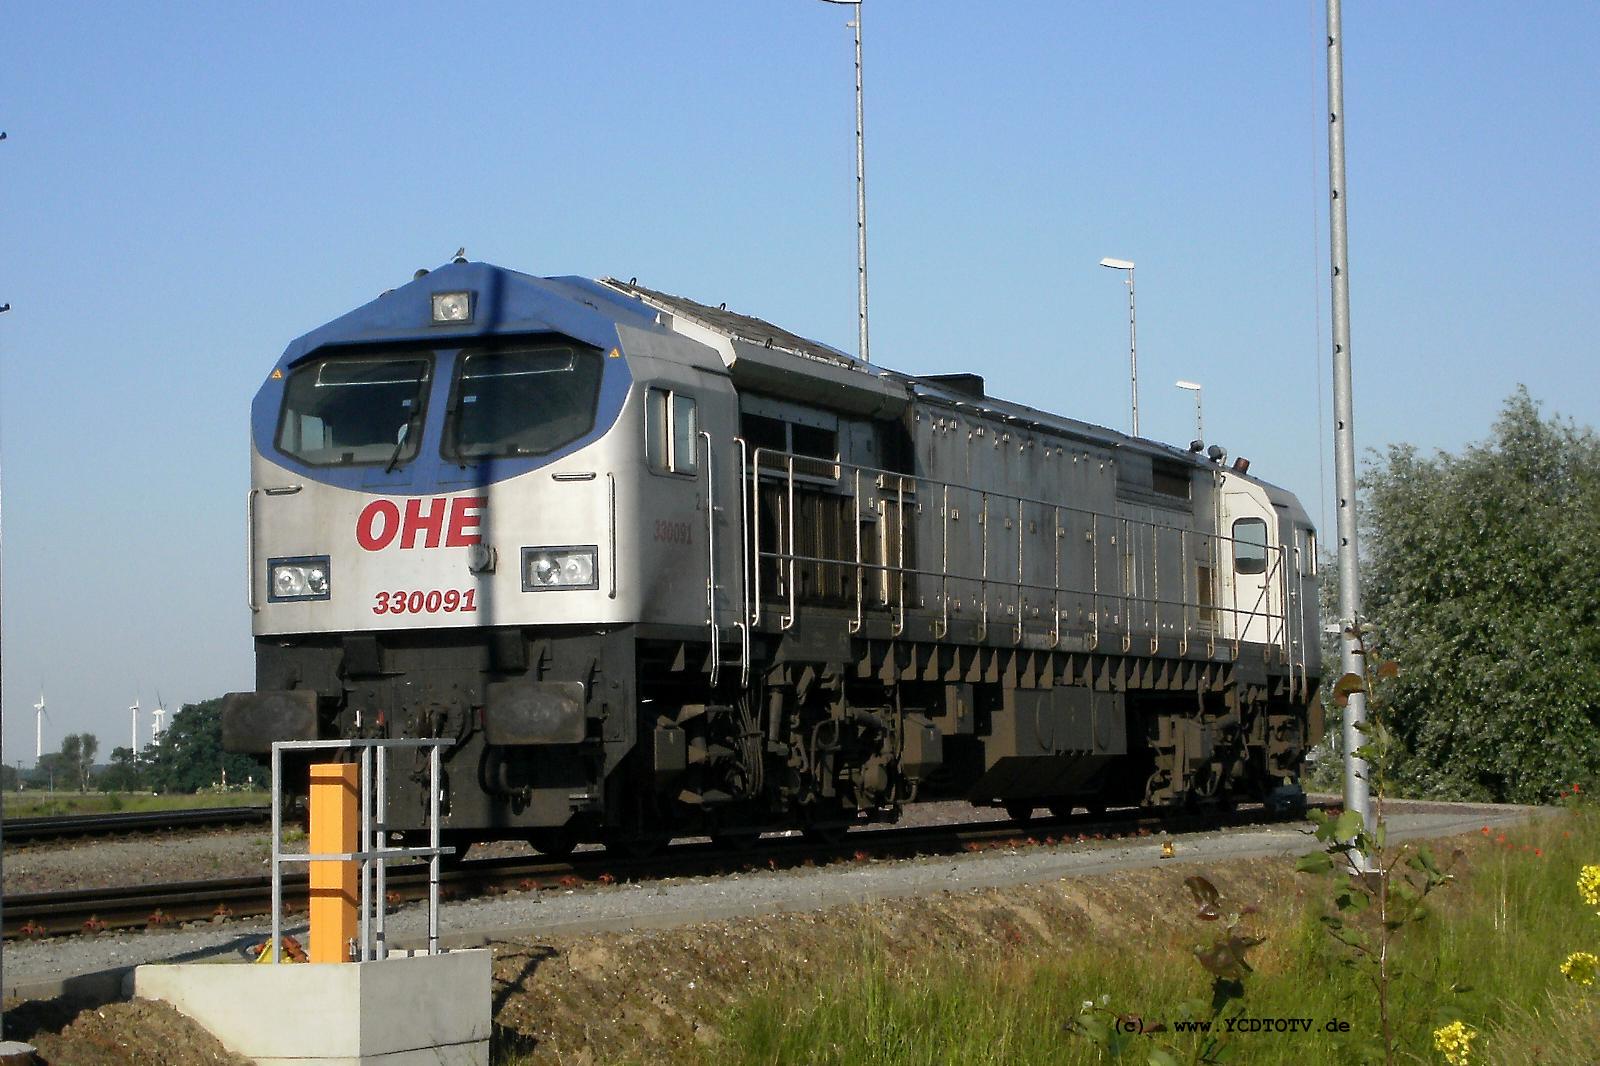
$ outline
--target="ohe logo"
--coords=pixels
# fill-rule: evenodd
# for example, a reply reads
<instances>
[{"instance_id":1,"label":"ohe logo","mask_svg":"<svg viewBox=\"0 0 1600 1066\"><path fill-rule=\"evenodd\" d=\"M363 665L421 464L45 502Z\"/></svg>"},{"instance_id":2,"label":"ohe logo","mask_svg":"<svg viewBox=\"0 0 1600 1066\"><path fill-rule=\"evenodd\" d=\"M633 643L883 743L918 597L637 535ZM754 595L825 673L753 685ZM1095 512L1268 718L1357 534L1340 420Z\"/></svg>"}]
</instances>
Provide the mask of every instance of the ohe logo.
<instances>
[{"instance_id":1,"label":"ohe logo","mask_svg":"<svg viewBox=\"0 0 1600 1066\"><path fill-rule=\"evenodd\" d=\"M444 547L463 547L481 543L480 526L487 500L483 497L435 497L426 501L415 498L405 500L403 517L398 503L385 499L375 500L364 508L357 520L355 534L359 546L368 551L382 551L399 538L399 549L416 548L419 534L424 535L423 548L440 547L442 535Z\"/></svg>"}]
</instances>

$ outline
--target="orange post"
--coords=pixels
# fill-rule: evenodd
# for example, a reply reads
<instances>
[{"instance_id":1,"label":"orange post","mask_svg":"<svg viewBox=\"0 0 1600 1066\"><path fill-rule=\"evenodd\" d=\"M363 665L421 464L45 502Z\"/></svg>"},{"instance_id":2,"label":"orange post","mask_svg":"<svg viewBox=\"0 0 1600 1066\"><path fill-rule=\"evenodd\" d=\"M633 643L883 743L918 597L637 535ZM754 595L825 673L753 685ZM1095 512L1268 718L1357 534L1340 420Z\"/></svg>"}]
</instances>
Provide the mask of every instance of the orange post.
<instances>
[{"instance_id":1,"label":"orange post","mask_svg":"<svg viewBox=\"0 0 1600 1066\"><path fill-rule=\"evenodd\" d=\"M349 942L357 936L358 863L354 861L316 861L309 863L310 963L337 963L349 961ZM351 764L316 764L310 767L309 812L309 849L311 853L352 853L358 850L359 787L358 766Z\"/></svg>"}]
</instances>

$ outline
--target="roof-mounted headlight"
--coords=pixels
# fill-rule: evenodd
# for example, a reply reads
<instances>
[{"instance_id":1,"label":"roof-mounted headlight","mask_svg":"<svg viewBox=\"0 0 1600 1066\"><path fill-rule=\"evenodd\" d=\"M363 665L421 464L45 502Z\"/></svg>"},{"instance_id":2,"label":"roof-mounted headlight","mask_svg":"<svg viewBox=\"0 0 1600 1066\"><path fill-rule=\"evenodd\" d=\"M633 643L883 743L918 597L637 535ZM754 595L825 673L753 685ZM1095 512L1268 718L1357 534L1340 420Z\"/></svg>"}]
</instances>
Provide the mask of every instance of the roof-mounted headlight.
<instances>
[{"instance_id":1,"label":"roof-mounted headlight","mask_svg":"<svg viewBox=\"0 0 1600 1066\"><path fill-rule=\"evenodd\" d=\"M432 320L434 324L453 324L470 323L472 319L472 293L464 291L457 292L437 292L432 294Z\"/></svg>"}]
</instances>

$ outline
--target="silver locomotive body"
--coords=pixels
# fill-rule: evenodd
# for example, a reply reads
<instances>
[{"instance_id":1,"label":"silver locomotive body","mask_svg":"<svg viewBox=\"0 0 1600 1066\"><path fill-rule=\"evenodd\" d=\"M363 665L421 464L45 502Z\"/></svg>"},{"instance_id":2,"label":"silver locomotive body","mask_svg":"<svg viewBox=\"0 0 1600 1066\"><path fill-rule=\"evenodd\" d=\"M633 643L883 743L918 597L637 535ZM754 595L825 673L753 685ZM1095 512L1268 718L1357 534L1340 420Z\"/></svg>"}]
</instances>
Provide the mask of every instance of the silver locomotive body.
<instances>
[{"instance_id":1,"label":"silver locomotive body","mask_svg":"<svg viewBox=\"0 0 1600 1066\"><path fill-rule=\"evenodd\" d=\"M595 838L637 843L689 832L739 833L790 823L827 831L863 818L891 818L911 799L950 795L1014 810L1257 799L1293 803L1318 680L1314 532L1294 498L1216 460L985 397L976 377L916 378L875 369L766 323L621 282L534 278L482 264L456 263L422 277L292 344L255 400L249 521L251 595L258 655L257 691L229 696L224 739L231 749L264 753L275 739L387 735L450 737L445 824L461 838L527 835L549 848ZM392 799L391 821L421 820L422 795L410 777Z\"/></svg>"}]
</instances>

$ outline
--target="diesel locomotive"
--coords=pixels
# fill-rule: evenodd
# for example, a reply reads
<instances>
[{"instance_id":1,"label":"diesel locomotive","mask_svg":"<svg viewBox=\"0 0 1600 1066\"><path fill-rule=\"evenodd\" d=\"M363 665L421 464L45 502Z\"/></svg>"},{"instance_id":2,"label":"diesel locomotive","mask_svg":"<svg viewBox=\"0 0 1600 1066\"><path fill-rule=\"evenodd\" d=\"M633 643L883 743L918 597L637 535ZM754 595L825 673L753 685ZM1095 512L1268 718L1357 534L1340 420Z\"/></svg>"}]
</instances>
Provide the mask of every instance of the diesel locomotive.
<instances>
[{"instance_id":1,"label":"diesel locomotive","mask_svg":"<svg viewBox=\"0 0 1600 1066\"><path fill-rule=\"evenodd\" d=\"M271 370L252 403L247 550L257 689L227 696L223 739L230 750L264 755L275 740L389 736L446 738L441 824L454 842L519 837L555 853L584 840L643 850L679 834L740 838L791 826L828 838L861 821L893 819L910 801L959 798L1026 817L1119 805L1299 804L1302 753L1320 734L1315 531L1298 501L1214 447L1176 448L988 396L978 374L914 375L883 369L758 319L614 279L541 278L458 258L295 340ZM425 774L408 764L390 773L388 824L421 827L428 804Z\"/></svg>"}]
</instances>

